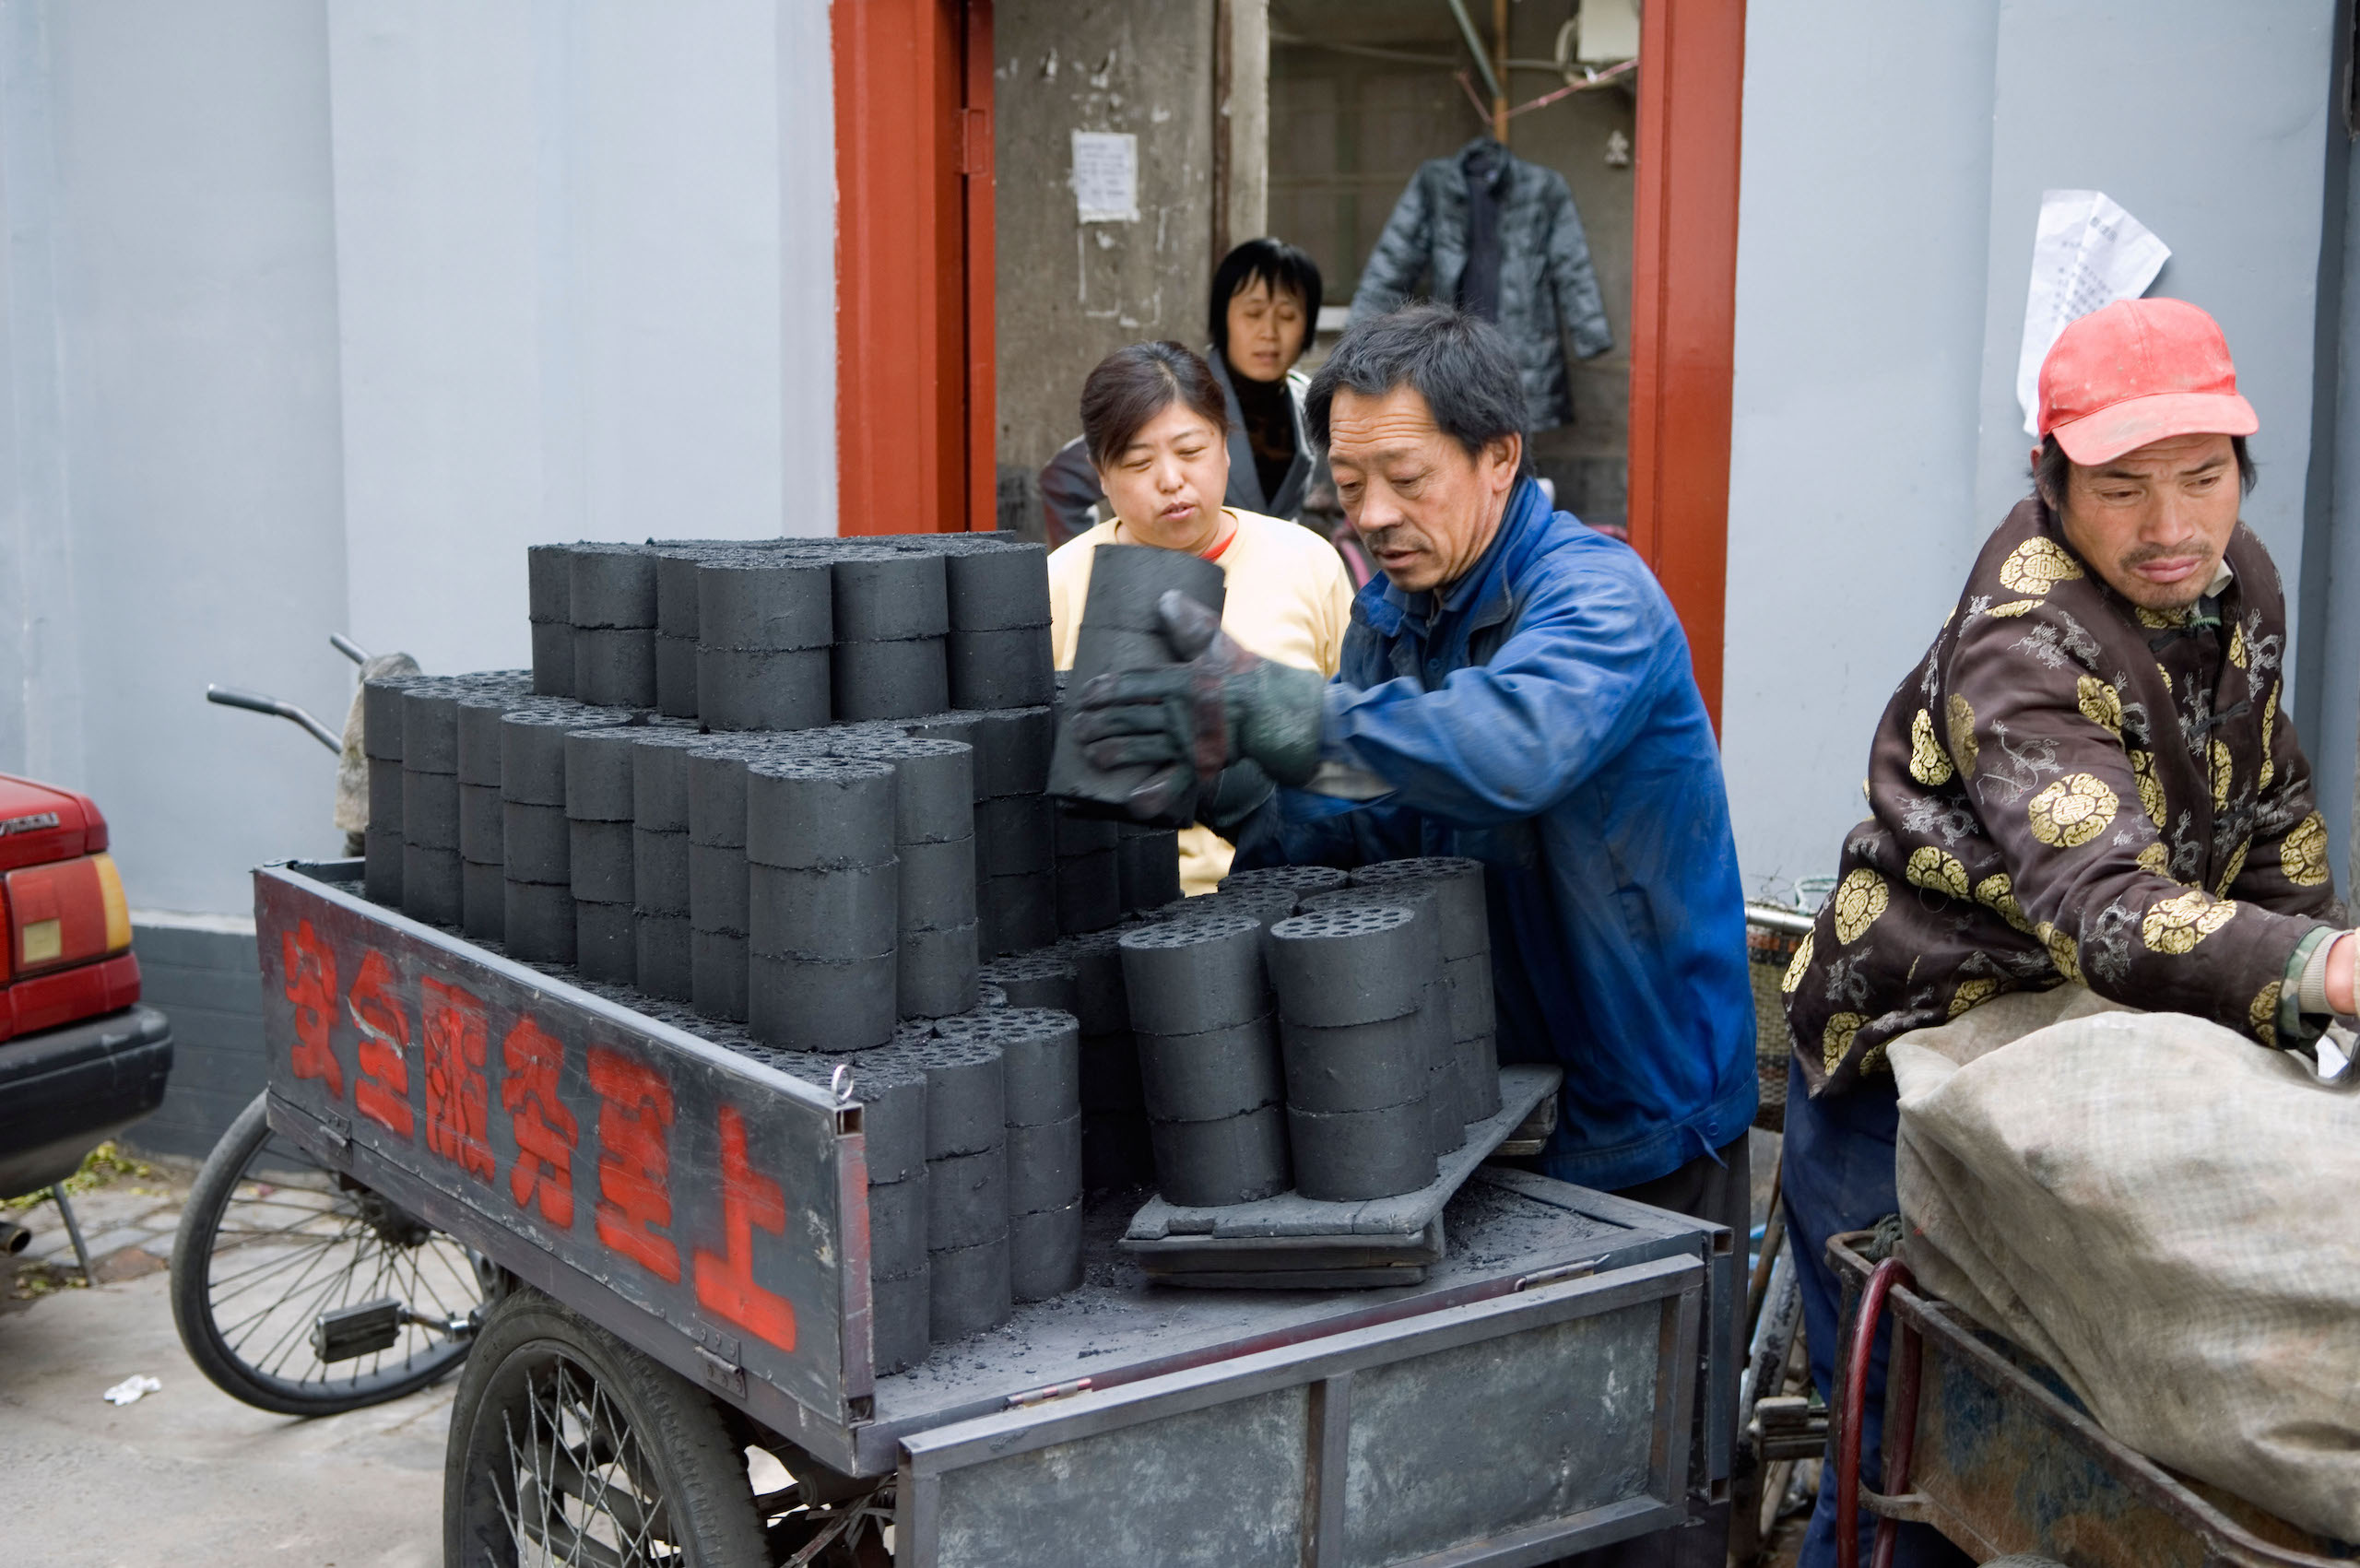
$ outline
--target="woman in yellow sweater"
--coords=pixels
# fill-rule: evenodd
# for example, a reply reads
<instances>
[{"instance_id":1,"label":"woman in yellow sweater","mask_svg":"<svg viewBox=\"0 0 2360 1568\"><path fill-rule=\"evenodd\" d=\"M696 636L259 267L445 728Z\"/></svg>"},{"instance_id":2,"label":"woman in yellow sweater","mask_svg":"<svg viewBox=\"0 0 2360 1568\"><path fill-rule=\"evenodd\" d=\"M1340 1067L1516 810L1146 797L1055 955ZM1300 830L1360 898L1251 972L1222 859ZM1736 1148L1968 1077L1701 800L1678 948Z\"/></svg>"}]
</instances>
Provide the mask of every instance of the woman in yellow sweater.
<instances>
[{"instance_id":1,"label":"woman in yellow sweater","mask_svg":"<svg viewBox=\"0 0 2360 1568\"><path fill-rule=\"evenodd\" d=\"M1094 552L1107 543L1186 550L1220 564L1225 576L1224 631L1245 648L1266 658L1335 675L1353 594L1342 560L1326 540L1295 524L1219 504L1227 488L1230 458L1226 401L1204 360L1179 343L1164 341L1131 345L1105 358L1086 379L1081 398L1082 439L1115 515L1059 547L1048 559L1056 662L1061 670L1071 666ZM1180 834L1182 887L1190 895L1212 891L1229 867L1233 848L1210 830L1197 825Z\"/></svg>"}]
</instances>

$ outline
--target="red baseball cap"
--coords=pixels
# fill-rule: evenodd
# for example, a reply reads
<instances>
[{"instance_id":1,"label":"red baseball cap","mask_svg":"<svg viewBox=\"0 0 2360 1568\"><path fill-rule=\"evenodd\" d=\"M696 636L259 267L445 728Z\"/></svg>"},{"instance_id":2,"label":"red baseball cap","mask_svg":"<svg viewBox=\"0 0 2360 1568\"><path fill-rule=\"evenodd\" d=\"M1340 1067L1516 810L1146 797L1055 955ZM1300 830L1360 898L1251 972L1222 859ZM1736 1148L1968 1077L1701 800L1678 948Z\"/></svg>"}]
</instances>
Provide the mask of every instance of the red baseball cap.
<instances>
[{"instance_id":1,"label":"red baseball cap","mask_svg":"<svg viewBox=\"0 0 2360 1568\"><path fill-rule=\"evenodd\" d=\"M2115 301L2073 322L2056 338L2039 374L2038 433L2055 436L2070 459L2083 466L2097 465L2159 440L2198 432L2247 436L2258 430L2258 416L2236 388L2236 372L2223 333L2209 313L2187 301L2165 298L2141 298Z\"/></svg>"}]
</instances>

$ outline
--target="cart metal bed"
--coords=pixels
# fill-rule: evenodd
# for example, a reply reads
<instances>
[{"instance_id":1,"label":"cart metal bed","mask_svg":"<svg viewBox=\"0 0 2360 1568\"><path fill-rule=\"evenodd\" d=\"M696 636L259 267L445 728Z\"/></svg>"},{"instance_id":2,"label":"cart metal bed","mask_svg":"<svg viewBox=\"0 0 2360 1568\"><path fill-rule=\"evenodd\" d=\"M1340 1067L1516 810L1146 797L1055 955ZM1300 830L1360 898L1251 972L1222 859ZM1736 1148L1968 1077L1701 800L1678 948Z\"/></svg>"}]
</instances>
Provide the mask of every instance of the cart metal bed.
<instances>
[{"instance_id":1,"label":"cart metal bed","mask_svg":"<svg viewBox=\"0 0 2360 1568\"><path fill-rule=\"evenodd\" d=\"M2224 1492L2168 1471L2113 1438L2083 1410L2053 1373L1937 1300L1919 1293L1903 1260L1872 1263L1862 1253L1865 1232L1832 1239L1828 1256L1845 1286L1846 1310L1837 1374L1837 1539L1842 1568L1856 1568L1858 1511L1864 1507L1880 1520L1873 1562L1881 1568L1890 1562L1899 1522L1928 1524L1980 1561L2014 1553L2039 1554L2075 1568L2329 1568L2360 1554L2313 1536ZM1883 1492L1861 1485L1861 1395L1875 1332L1887 1317L1894 1324L1883 1441Z\"/></svg>"},{"instance_id":2,"label":"cart metal bed","mask_svg":"<svg viewBox=\"0 0 2360 1568\"><path fill-rule=\"evenodd\" d=\"M1727 1231L1516 1171L1483 1170L1445 1210L1446 1255L1421 1283L1372 1290L1186 1291L1156 1286L1115 1245L1138 1196L1089 1210L1085 1285L887 1377L871 1369L864 1141L856 1070L824 1091L366 901L348 865L284 866L256 872L273 1126L329 1167L420 1218L722 1403L798 1478L825 1471L831 1493L891 1518L899 1564L1137 1563L1425 1565L1533 1563L1685 1522L1726 1494L1738 1263Z\"/></svg>"}]
</instances>

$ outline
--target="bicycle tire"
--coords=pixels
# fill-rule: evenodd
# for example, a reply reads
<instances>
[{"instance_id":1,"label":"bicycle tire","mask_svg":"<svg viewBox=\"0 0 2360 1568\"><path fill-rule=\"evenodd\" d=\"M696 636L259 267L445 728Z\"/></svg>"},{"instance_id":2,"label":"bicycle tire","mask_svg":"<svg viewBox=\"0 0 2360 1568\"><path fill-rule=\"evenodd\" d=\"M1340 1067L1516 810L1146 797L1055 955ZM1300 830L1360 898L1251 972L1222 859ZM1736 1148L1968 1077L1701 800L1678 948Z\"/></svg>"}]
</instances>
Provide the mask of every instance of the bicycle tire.
<instances>
[{"instance_id":1,"label":"bicycle tire","mask_svg":"<svg viewBox=\"0 0 2360 1568\"><path fill-rule=\"evenodd\" d=\"M274 1140L266 1118L266 1095L258 1095L231 1124L202 1165L183 1213L171 1256L171 1299L176 1328L192 1362L217 1387L244 1403L271 1412L302 1417L336 1414L399 1398L448 1374L467 1354L467 1344L415 1326L400 1328L393 1350L358 1358L352 1373L326 1375L342 1362L320 1362L311 1350L307 1330L320 1312L387 1295L389 1283L448 1317L478 1311L487 1292L485 1270L456 1241L401 1214L376 1195L340 1179L284 1139ZM223 1277L218 1268L224 1256L245 1272ZM265 1299L283 1283L277 1301Z\"/></svg>"},{"instance_id":2,"label":"bicycle tire","mask_svg":"<svg viewBox=\"0 0 2360 1568\"><path fill-rule=\"evenodd\" d=\"M505 1568L560 1562L669 1562L687 1568L765 1568L773 1561L742 1449L711 1396L538 1291L522 1286L505 1294L488 1315L458 1385L446 1452L443 1562L451 1568Z\"/></svg>"}]
</instances>

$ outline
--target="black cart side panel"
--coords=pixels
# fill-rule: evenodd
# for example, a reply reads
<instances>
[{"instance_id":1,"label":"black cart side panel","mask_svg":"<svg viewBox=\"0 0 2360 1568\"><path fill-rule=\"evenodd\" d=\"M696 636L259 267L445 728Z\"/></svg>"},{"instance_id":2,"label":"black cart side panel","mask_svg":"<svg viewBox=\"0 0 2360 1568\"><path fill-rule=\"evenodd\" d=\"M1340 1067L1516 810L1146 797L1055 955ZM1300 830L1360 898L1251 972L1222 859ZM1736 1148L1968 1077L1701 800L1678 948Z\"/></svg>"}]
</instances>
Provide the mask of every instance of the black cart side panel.
<instances>
[{"instance_id":1,"label":"black cart side panel","mask_svg":"<svg viewBox=\"0 0 2360 1568\"><path fill-rule=\"evenodd\" d=\"M268 867L256 873L256 906L273 1124L324 1159L825 1456L844 1450L844 1428L865 1418L871 1388L864 1153L858 1113L811 1087L297 872Z\"/></svg>"}]
</instances>

